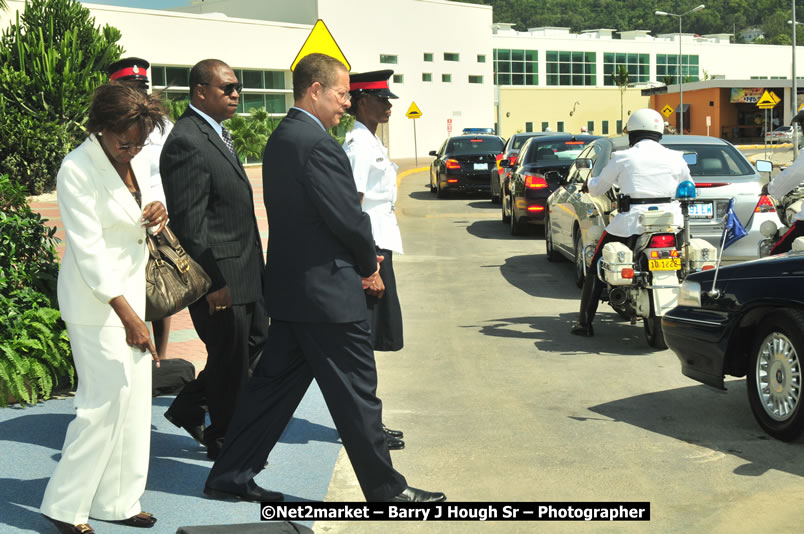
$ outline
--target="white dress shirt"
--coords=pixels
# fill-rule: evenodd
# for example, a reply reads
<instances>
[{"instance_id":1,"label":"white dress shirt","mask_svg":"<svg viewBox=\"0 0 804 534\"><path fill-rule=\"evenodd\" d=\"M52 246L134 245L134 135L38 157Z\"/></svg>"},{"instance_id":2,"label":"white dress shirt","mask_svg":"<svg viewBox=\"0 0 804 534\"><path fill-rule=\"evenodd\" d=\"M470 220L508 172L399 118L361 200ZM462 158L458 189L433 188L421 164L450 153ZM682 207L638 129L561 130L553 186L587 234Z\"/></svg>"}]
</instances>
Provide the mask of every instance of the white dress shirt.
<instances>
[{"instance_id":1,"label":"white dress shirt","mask_svg":"<svg viewBox=\"0 0 804 534\"><path fill-rule=\"evenodd\" d=\"M614 185L618 185L621 193L635 199L658 198L673 198L678 184L691 179L690 172L681 152L669 149L654 141L645 139L636 143L633 147L613 154L609 162L599 175L590 179L588 183L589 193L594 196L601 196ZM669 203L645 204L632 204L628 212L618 213L609 223L606 229L608 233L622 237L643 233L643 228L639 221L639 215L654 206L674 214L674 224L680 229L683 225L683 218L680 205L676 200Z\"/></svg>"},{"instance_id":2,"label":"white dress shirt","mask_svg":"<svg viewBox=\"0 0 804 534\"><path fill-rule=\"evenodd\" d=\"M401 236L394 210L394 206L397 196L397 165L388 158L387 151L378 137L369 131L367 127L357 120L353 129L347 133L343 146L352 167L353 174L358 192L363 194L361 209L370 216L374 239L377 247L399 253L403 253Z\"/></svg>"},{"instance_id":3,"label":"white dress shirt","mask_svg":"<svg viewBox=\"0 0 804 534\"><path fill-rule=\"evenodd\" d=\"M768 186L768 193L776 199L780 199L785 195L794 189L804 181L804 157L800 157L794 161L791 165L773 179ZM804 208L794 216L792 220L804 220Z\"/></svg>"}]
</instances>

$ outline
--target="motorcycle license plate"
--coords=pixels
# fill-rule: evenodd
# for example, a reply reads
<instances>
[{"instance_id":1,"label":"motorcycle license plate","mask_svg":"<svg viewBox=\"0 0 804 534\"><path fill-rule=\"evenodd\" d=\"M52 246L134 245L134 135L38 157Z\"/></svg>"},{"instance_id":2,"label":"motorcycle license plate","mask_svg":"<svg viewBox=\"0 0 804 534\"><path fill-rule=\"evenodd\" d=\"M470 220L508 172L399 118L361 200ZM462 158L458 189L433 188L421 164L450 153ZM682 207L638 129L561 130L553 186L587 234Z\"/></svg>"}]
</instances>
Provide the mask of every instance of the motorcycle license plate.
<instances>
[{"instance_id":1,"label":"motorcycle license plate","mask_svg":"<svg viewBox=\"0 0 804 534\"><path fill-rule=\"evenodd\" d=\"M689 216L692 218L707 218L711 219L713 216L713 205L710 201L706 203L693 203L689 205Z\"/></svg>"},{"instance_id":2,"label":"motorcycle license plate","mask_svg":"<svg viewBox=\"0 0 804 534\"><path fill-rule=\"evenodd\" d=\"M653 259L649 260L649 271L667 271L680 270L681 266L680 258L664 258L662 259Z\"/></svg>"}]
</instances>

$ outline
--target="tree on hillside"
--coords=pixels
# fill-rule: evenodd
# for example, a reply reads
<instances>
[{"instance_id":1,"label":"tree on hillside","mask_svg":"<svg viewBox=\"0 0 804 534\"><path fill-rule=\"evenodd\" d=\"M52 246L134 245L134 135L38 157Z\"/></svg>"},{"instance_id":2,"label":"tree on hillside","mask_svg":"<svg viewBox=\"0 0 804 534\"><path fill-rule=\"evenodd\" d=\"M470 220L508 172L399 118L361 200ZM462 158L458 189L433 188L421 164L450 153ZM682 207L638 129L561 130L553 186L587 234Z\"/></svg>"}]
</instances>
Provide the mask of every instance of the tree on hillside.
<instances>
[{"instance_id":1,"label":"tree on hillside","mask_svg":"<svg viewBox=\"0 0 804 534\"><path fill-rule=\"evenodd\" d=\"M89 10L76 0L28 0L23 11L0 37L0 170L8 173L13 181L24 184L31 193L40 193L53 187L57 170L64 155L85 138L84 126L94 88L106 81L106 67L119 58L123 50L117 43L121 36L119 30L108 25L97 29Z\"/></svg>"}]
</instances>

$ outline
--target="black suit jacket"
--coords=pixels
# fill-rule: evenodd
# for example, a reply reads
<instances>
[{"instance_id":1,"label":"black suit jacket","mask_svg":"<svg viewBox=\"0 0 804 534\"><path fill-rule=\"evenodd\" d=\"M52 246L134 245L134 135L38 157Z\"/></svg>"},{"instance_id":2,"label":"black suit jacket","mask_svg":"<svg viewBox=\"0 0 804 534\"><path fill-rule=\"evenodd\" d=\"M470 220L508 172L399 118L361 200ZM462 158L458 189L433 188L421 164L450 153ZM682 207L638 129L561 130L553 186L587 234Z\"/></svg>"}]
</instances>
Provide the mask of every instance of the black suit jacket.
<instances>
[{"instance_id":1,"label":"black suit jacket","mask_svg":"<svg viewBox=\"0 0 804 534\"><path fill-rule=\"evenodd\" d=\"M257 301L262 293L262 277L263 263L262 248L254 210L252 189L244 169L209 123L189 107L176 124L165 143L160 157L160 169L167 202L170 226L186 250L212 278L211 292L228 285L231 291L233 304L243 304Z\"/></svg>"},{"instance_id":2,"label":"black suit jacket","mask_svg":"<svg viewBox=\"0 0 804 534\"><path fill-rule=\"evenodd\" d=\"M265 269L265 300L269 317L285 321L343 323L367 319L367 309L360 279L376 272L377 263L369 216L362 212L349 161L340 144L309 116L297 109L291 109L269 138L263 156L263 176L264 198L269 220L270 236Z\"/></svg>"}]
</instances>

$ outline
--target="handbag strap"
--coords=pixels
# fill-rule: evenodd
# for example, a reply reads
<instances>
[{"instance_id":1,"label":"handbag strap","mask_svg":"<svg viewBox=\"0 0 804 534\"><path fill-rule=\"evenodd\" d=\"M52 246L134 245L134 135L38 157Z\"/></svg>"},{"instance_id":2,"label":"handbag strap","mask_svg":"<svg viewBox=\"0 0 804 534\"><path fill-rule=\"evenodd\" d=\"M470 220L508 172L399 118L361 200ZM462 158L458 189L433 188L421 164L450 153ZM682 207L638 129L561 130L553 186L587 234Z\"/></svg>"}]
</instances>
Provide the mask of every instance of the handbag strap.
<instances>
[{"instance_id":1,"label":"handbag strap","mask_svg":"<svg viewBox=\"0 0 804 534\"><path fill-rule=\"evenodd\" d=\"M146 238L147 247L151 258L159 264L163 261L162 256L158 249L158 237L148 234L147 233Z\"/></svg>"},{"instance_id":2,"label":"handbag strap","mask_svg":"<svg viewBox=\"0 0 804 534\"><path fill-rule=\"evenodd\" d=\"M162 231L159 235L166 241L173 250L175 250L179 257L183 257L186 253L175 234L170 229L167 224L166 224Z\"/></svg>"}]
</instances>

